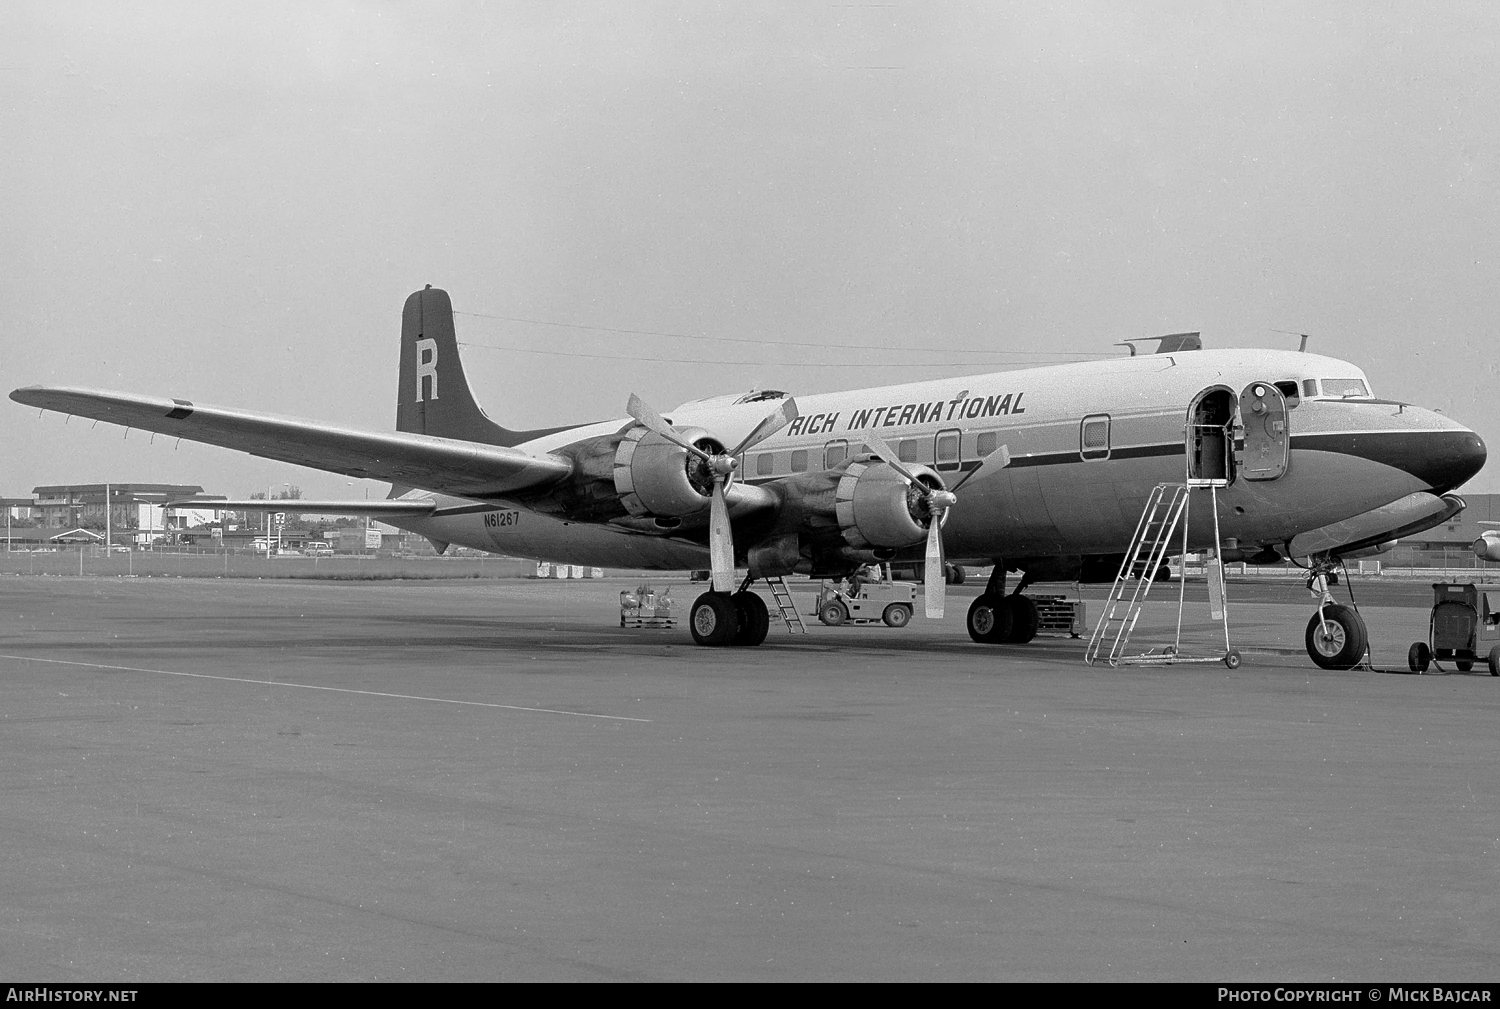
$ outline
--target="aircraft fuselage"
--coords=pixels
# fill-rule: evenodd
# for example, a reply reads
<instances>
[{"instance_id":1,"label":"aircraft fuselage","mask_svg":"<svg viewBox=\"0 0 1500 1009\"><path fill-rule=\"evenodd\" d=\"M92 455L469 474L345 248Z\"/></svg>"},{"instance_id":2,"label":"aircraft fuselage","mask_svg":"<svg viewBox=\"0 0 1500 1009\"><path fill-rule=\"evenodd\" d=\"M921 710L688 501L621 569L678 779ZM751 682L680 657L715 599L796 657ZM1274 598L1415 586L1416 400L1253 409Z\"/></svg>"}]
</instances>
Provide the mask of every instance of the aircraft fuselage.
<instances>
[{"instance_id":1,"label":"aircraft fuselage","mask_svg":"<svg viewBox=\"0 0 1500 1009\"><path fill-rule=\"evenodd\" d=\"M1433 411L1371 396L1363 371L1348 362L1308 353L1262 350L1204 350L1141 356L797 397L800 415L790 426L755 447L742 462L738 478L751 485L836 466L848 456L866 454L860 434L873 429L901 453L902 461L935 468L950 486L1000 444L1009 448L1010 466L964 487L943 531L948 556L959 561L1123 552L1152 486L1183 481L1189 457L1189 410L1205 391L1217 389L1237 399L1258 384L1282 389L1285 456L1276 475L1255 474L1253 454L1268 450L1245 431L1254 422L1234 423L1230 483L1219 492L1221 534L1242 544L1283 544L1302 531L1334 523L1419 492L1443 493L1472 474L1483 460L1483 442L1465 427ZM434 516L398 520L396 524L441 541L519 556L576 563L663 569L706 567L707 546L690 532L645 533L608 524L574 522L533 501L480 502L444 497ZM703 429L733 445L765 415L766 402L688 404L669 413L673 425ZM622 418L549 434L517 447L532 453L556 452L581 441L615 434L634 422ZM1211 516L1197 509L1188 535L1191 548L1210 542Z\"/></svg>"}]
</instances>

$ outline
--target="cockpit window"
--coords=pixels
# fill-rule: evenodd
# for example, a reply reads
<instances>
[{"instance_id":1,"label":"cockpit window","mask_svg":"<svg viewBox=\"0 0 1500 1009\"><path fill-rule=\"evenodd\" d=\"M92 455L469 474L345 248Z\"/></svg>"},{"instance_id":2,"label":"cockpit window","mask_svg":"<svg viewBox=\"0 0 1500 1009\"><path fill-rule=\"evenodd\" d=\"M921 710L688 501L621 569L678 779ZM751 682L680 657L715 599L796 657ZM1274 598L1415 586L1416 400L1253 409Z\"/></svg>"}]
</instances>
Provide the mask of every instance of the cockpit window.
<instances>
[{"instance_id":1,"label":"cockpit window","mask_svg":"<svg viewBox=\"0 0 1500 1009\"><path fill-rule=\"evenodd\" d=\"M1286 380L1274 383L1275 387L1281 392L1289 408L1297 406L1299 402L1299 398L1298 383L1294 380Z\"/></svg>"},{"instance_id":2,"label":"cockpit window","mask_svg":"<svg viewBox=\"0 0 1500 1009\"><path fill-rule=\"evenodd\" d=\"M1302 384L1303 388L1303 395L1307 398L1316 398L1318 395L1318 385L1316 379L1305 379Z\"/></svg>"},{"instance_id":3,"label":"cockpit window","mask_svg":"<svg viewBox=\"0 0 1500 1009\"><path fill-rule=\"evenodd\" d=\"M1324 396L1330 398L1364 397L1370 395L1364 380L1353 378L1348 379L1323 379L1321 383Z\"/></svg>"}]
</instances>

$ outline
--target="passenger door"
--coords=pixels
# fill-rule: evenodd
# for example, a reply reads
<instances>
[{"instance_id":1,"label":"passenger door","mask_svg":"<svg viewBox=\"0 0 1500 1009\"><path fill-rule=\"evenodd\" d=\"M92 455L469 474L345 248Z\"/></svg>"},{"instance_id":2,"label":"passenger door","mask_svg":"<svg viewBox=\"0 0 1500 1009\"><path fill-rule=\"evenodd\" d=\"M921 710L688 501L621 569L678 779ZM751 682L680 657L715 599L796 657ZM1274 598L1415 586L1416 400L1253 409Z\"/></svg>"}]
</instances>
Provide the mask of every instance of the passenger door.
<instances>
[{"instance_id":1,"label":"passenger door","mask_svg":"<svg viewBox=\"0 0 1500 1009\"><path fill-rule=\"evenodd\" d=\"M1285 473L1289 464L1289 416L1285 396L1270 382L1255 382L1246 388L1239 399L1244 438L1241 474L1248 480L1275 480Z\"/></svg>"}]
</instances>

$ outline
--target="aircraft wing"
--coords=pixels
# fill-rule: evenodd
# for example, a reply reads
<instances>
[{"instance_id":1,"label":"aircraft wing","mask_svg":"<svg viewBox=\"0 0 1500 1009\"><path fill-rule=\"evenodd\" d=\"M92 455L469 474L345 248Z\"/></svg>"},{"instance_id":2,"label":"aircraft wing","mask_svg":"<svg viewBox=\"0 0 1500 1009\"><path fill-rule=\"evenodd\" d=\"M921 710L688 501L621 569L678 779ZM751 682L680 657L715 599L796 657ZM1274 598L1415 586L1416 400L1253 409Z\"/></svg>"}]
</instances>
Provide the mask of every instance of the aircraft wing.
<instances>
[{"instance_id":1,"label":"aircraft wing","mask_svg":"<svg viewBox=\"0 0 1500 1009\"><path fill-rule=\"evenodd\" d=\"M227 448L270 459L361 478L377 479L476 499L499 496L553 483L571 474L572 461L551 454L533 455L517 449L412 433L375 433L310 421L213 406L201 406L185 400L74 387L30 386L13 391L9 397L18 403Z\"/></svg>"},{"instance_id":2,"label":"aircraft wing","mask_svg":"<svg viewBox=\"0 0 1500 1009\"><path fill-rule=\"evenodd\" d=\"M427 515L437 510L437 504L434 500L414 499L394 499L327 501L296 499L265 499L187 498L167 502L166 507L178 510L284 512L302 514L368 515L373 517Z\"/></svg>"},{"instance_id":3,"label":"aircraft wing","mask_svg":"<svg viewBox=\"0 0 1500 1009\"><path fill-rule=\"evenodd\" d=\"M1439 496L1424 492L1417 492L1389 504L1331 525L1299 534L1290 541L1288 550L1293 558L1328 552L1345 556L1430 529L1448 520L1465 509L1466 504L1462 498L1453 494Z\"/></svg>"}]
</instances>

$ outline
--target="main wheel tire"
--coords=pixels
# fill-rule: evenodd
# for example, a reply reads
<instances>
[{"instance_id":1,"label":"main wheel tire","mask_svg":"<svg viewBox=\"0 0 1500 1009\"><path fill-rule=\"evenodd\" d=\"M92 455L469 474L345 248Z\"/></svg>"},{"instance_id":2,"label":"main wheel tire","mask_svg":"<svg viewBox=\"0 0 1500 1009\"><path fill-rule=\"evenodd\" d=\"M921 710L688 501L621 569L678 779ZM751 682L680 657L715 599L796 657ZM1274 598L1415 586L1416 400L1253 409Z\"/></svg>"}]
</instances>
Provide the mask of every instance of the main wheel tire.
<instances>
[{"instance_id":1,"label":"main wheel tire","mask_svg":"<svg viewBox=\"0 0 1500 1009\"><path fill-rule=\"evenodd\" d=\"M1353 668L1364 656L1368 642L1367 631L1361 616L1351 608L1335 604L1322 608L1323 620L1316 611L1309 620L1305 635L1305 646L1310 658L1321 668L1342 670Z\"/></svg>"},{"instance_id":2,"label":"main wheel tire","mask_svg":"<svg viewBox=\"0 0 1500 1009\"><path fill-rule=\"evenodd\" d=\"M818 614L819 620L827 626L838 626L844 623L849 617L848 611L842 602L835 600L830 600L821 607Z\"/></svg>"},{"instance_id":3,"label":"main wheel tire","mask_svg":"<svg viewBox=\"0 0 1500 1009\"><path fill-rule=\"evenodd\" d=\"M910 621L912 616L912 609L904 604L892 603L885 608L882 615L883 622L888 626L895 628L905 627Z\"/></svg>"},{"instance_id":4,"label":"main wheel tire","mask_svg":"<svg viewBox=\"0 0 1500 1009\"><path fill-rule=\"evenodd\" d=\"M948 565L945 574L945 579L947 584L958 585L964 584L966 579L966 573L964 568L959 565Z\"/></svg>"},{"instance_id":5,"label":"main wheel tire","mask_svg":"<svg viewBox=\"0 0 1500 1009\"><path fill-rule=\"evenodd\" d=\"M1431 653L1427 642L1414 642L1410 648L1408 654L1408 663L1409 669L1412 673L1421 674L1426 672L1430 665L1431 659Z\"/></svg>"},{"instance_id":6,"label":"main wheel tire","mask_svg":"<svg viewBox=\"0 0 1500 1009\"><path fill-rule=\"evenodd\" d=\"M1039 615L1035 602L1022 595L1011 595L1005 599L1012 613L1011 632L1007 640L1011 643L1023 644L1033 640L1037 632L1039 624Z\"/></svg>"},{"instance_id":7,"label":"main wheel tire","mask_svg":"<svg viewBox=\"0 0 1500 1009\"><path fill-rule=\"evenodd\" d=\"M740 622L738 609L732 597L727 593L707 592L698 597L691 608L689 624L693 639L699 645L722 646L730 643L738 632Z\"/></svg>"},{"instance_id":8,"label":"main wheel tire","mask_svg":"<svg viewBox=\"0 0 1500 1009\"><path fill-rule=\"evenodd\" d=\"M757 646L764 642L768 634L770 623L768 608L763 599L755 592L747 590L735 594L733 598L739 619L739 628L730 643L737 646Z\"/></svg>"},{"instance_id":9,"label":"main wheel tire","mask_svg":"<svg viewBox=\"0 0 1500 1009\"><path fill-rule=\"evenodd\" d=\"M1013 609L1003 604L1007 597L998 597L985 593L976 598L969 608L966 623L969 635L974 642L991 644L1004 642L1010 637Z\"/></svg>"},{"instance_id":10,"label":"main wheel tire","mask_svg":"<svg viewBox=\"0 0 1500 1009\"><path fill-rule=\"evenodd\" d=\"M1500 645L1496 645L1489 651L1487 660L1489 672L1493 676L1500 676Z\"/></svg>"}]
</instances>

